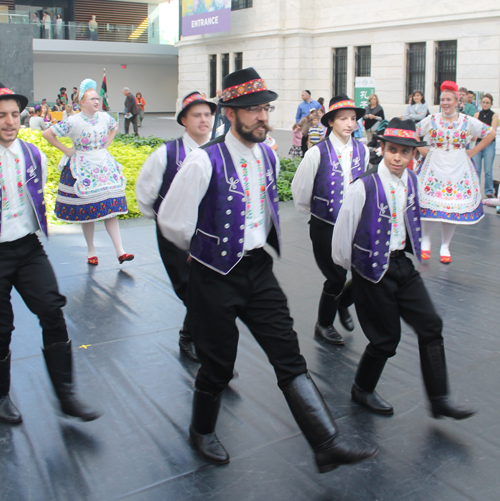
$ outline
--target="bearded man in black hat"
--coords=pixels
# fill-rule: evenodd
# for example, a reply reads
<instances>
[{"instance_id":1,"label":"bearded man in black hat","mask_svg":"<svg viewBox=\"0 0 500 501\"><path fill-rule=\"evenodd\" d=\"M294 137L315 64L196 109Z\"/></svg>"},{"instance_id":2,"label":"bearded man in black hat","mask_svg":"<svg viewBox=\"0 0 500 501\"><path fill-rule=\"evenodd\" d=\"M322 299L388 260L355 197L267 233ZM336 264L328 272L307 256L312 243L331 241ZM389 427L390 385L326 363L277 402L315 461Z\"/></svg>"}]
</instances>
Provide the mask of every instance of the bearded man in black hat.
<instances>
[{"instance_id":1,"label":"bearded man in black hat","mask_svg":"<svg viewBox=\"0 0 500 501\"><path fill-rule=\"evenodd\" d=\"M338 310L341 323L347 331L354 331L354 325L347 307L353 304L350 281L346 284L347 271L333 262L331 245L334 226L348 186L354 180L365 172L369 161L369 153L367 147L357 139L353 138L352 134L358 127L357 122L365 113L364 109L355 107L355 103L344 94L331 98L328 112L322 118L322 124L332 130L327 138L308 150L298 168L291 186L295 205L298 212L311 215L309 223L314 256L317 264L326 279L324 283L318 310L318 318L314 329L315 336L323 342L335 345L344 345L344 340L333 324Z\"/></svg>"},{"instance_id":2,"label":"bearded man in black hat","mask_svg":"<svg viewBox=\"0 0 500 501\"><path fill-rule=\"evenodd\" d=\"M60 294L53 269L36 234L39 229L47 236L47 223L43 190L47 175L47 163L45 155L33 145L17 139L20 123L20 114L29 102L25 96L16 94L0 83L0 191L2 195L0 202L0 421L13 424L22 422L22 416L10 398L10 373L11 357L10 346L14 317L10 298L12 287L16 289L30 310L38 316L42 330L44 347L43 353L48 371L63 412L88 422L97 418L101 415L78 400L74 390L71 346L62 309L67 299Z\"/></svg>"},{"instance_id":3,"label":"bearded man in black hat","mask_svg":"<svg viewBox=\"0 0 500 501\"><path fill-rule=\"evenodd\" d=\"M446 417L465 419L473 415L475 411L459 407L450 401L442 331L442 321L434 307L421 277L406 253L412 253L420 263L421 257L421 227L417 176L407 167L421 143L417 141L414 121L395 118L388 124L383 136L376 136L382 143L383 160L351 185L338 216L333 235L332 256L335 263L353 271L353 294L358 318L369 343L360 360L351 392L352 399L374 413L388 415L394 414L393 407L379 396L375 389L388 358L394 356L401 337L401 318L417 332L422 374L432 414L435 418Z\"/></svg>"},{"instance_id":4,"label":"bearded man in black hat","mask_svg":"<svg viewBox=\"0 0 500 501\"><path fill-rule=\"evenodd\" d=\"M279 254L280 248L277 181L280 160L264 142L269 128L269 113L275 109L270 103L278 98L277 94L271 91L252 67L229 74L223 81L223 105L231 127L227 133L188 155L159 210L158 223L164 236L182 250L189 250L191 257L187 304L190 328L193 334L201 366L196 377L190 433L191 441L202 455L217 464L227 463L230 457L214 433L221 402L221 394L232 378L238 343L237 316L243 321L266 353L275 371L279 385L296 420L314 451L317 466L321 473L332 470L341 465L356 463L376 454L376 448L353 449L339 441L337 428L327 407L307 370L306 362L301 354L285 296L272 271L272 257L263 249L267 241Z\"/></svg>"},{"instance_id":5,"label":"bearded man in black hat","mask_svg":"<svg viewBox=\"0 0 500 501\"><path fill-rule=\"evenodd\" d=\"M142 167L135 186L139 209L145 217L156 220L159 208L169 189L187 154L208 142L211 125L212 117L217 105L209 101L195 90L183 99L181 110L177 117L177 122L186 129L182 137L167 142L150 155ZM188 252L180 249L162 235L157 224L157 238L160 255L175 292L179 299L186 305L188 281L189 275ZM187 314L179 334L179 344L181 352L194 361L198 361L188 326L188 318Z\"/></svg>"}]
</instances>

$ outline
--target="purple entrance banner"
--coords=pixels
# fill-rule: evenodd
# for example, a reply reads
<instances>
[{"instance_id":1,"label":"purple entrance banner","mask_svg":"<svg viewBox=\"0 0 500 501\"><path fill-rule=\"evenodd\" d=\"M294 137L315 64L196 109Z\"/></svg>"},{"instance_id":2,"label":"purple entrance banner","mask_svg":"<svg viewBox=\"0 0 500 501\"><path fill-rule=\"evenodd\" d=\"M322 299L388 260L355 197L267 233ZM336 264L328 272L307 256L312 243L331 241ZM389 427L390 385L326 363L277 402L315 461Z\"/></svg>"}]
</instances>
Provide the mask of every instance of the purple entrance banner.
<instances>
[{"instance_id":1,"label":"purple entrance banner","mask_svg":"<svg viewBox=\"0 0 500 501\"><path fill-rule=\"evenodd\" d=\"M182 36L189 36L226 31L230 30L231 9L221 9L183 17L182 20Z\"/></svg>"}]
</instances>

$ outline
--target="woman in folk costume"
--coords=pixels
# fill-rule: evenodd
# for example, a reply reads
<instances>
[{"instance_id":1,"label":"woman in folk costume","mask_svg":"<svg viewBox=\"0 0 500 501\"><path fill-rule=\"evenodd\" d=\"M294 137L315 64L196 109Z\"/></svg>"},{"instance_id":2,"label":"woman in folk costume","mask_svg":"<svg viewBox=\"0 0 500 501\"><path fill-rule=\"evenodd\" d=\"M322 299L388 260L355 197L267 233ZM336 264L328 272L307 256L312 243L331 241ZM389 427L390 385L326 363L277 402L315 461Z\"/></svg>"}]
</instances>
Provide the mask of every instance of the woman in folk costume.
<instances>
[{"instance_id":1,"label":"woman in folk costume","mask_svg":"<svg viewBox=\"0 0 500 501\"><path fill-rule=\"evenodd\" d=\"M125 253L122 245L117 215L126 214L128 210L125 195L126 180L122 173L122 168L107 150L118 130L118 124L108 113L98 112L99 102L95 81L87 79L81 83L79 96L81 113L70 117L46 130L43 135L48 142L63 152L67 156L60 162L65 164L61 174L55 209L56 217L66 222L81 223L88 248L88 264L97 265L98 261L94 245L94 221L104 220L106 229L115 247L117 257L120 263L133 260L135 255ZM71 137L74 148L68 148L59 141L57 137Z\"/></svg>"},{"instance_id":2,"label":"woman in folk costume","mask_svg":"<svg viewBox=\"0 0 500 501\"><path fill-rule=\"evenodd\" d=\"M449 246L457 224L475 224L484 216L479 179L471 158L489 145L495 137L496 132L489 126L472 117L457 112L459 100L457 83L446 80L441 86L441 113L430 115L419 123L417 129L418 136L430 135L430 148L418 148L424 158L418 174L422 224L422 260L430 260L431 244L430 238L437 222L441 222L442 234L442 243L440 251L440 261L445 264L452 262ZM483 139L474 148L467 150L467 146L474 136Z\"/></svg>"}]
</instances>

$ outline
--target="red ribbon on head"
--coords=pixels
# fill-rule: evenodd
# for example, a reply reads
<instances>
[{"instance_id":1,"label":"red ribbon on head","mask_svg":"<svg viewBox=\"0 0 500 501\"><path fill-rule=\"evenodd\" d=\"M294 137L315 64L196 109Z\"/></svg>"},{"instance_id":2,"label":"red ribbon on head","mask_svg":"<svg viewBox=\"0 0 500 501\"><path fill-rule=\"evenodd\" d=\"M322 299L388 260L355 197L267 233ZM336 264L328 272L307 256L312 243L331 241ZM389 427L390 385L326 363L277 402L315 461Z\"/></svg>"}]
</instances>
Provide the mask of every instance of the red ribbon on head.
<instances>
[{"instance_id":1,"label":"red ribbon on head","mask_svg":"<svg viewBox=\"0 0 500 501\"><path fill-rule=\"evenodd\" d=\"M253 93L263 91L268 89L263 79L255 79L253 80L224 89L222 93L223 103L239 97Z\"/></svg>"},{"instance_id":2,"label":"red ribbon on head","mask_svg":"<svg viewBox=\"0 0 500 501\"><path fill-rule=\"evenodd\" d=\"M14 93L13 91L7 88L0 88L0 95L13 95Z\"/></svg>"},{"instance_id":3,"label":"red ribbon on head","mask_svg":"<svg viewBox=\"0 0 500 501\"><path fill-rule=\"evenodd\" d=\"M417 136L415 131L403 129L386 128L384 134L384 136L391 137L398 137L410 139L417 139Z\"/></svg>"},{"instance_id":4,"label":"red ribbon on head","mask_svg":"<svg viewBox=\"0 0 500 501\"><path fill-rule=\"evenodd\" d=\"M207 103L208 100L200 94L199 93L195 93L185 98L182 103L182 109L184 109L190 104L195 101L201 101L199 100L206 101Z\"/></svg>"},{"instance_id":5,"label":"red ribbon on head","mask_svg":"<svg viewBox=\"0 0 500 501\"><path fill-rule=\"evenodd\" d=\"M345 101L340 101L336 103L335 103L329 107L329 112L332 111L345 108L354 108L356 107L354 101L350 100L343 100Z\"/></svg>"}]
</instances>

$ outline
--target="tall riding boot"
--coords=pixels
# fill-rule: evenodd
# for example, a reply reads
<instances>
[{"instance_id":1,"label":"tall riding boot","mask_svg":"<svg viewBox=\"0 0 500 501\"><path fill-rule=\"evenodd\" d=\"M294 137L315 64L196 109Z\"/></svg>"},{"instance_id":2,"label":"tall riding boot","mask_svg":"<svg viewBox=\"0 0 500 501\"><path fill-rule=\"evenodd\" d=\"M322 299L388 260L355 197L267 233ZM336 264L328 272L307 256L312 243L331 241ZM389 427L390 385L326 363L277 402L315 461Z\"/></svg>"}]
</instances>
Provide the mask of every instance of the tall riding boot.
<instances>
[{"instance_id":1,"label":"tall riding boot","mask_svg":"<svg viewBox=\"0 0 500 501\"><path fill-rule=\"evenodd\" d=\"M187 313L183 325L183 326L179 332L179 345L181 352L194 362L200 362L196 354L195 347L190 333L188 327L188 318Z\"/></svg>"},{"instance_id":2,"label":"tall riding boot","mask_svg":"<svg viewBox=\"0 0 500 501\"><path fill-rule=\"evenodd\" d=\"M225 464L229 462L229 455L219 440L215 432L216 423L221 403L221 394L214 397L212 394L201 391L195 388L193 401L192 420L190 427L190 437L193 444L201 455L217 464Z\"/></svg>"},{"instance_id":3,"label":"tall riding boot","mask_svg":"<svg viewBox=\"0 0 500 501\"><path fill-rule=\"evenodd\" d=\"M392 406L378 395L375 389L385 366L387 358L375 356L365 350L358 365L354 383L351 390L351 394L352 400L358 403L374 413L385 415L392 415L394 411Z\"/></svg>"},{"instance_id":4,"label":"tall riding boot","mask_svg":"<svg viewBox=\"0 0 500 501\"><path fill-rule=\"evenodd\" d=\"M419 344L421 368L425 387L430 401L431 412L435 418L448 417L459 420L469 418L477 412L476 410L466 409L453 404L449 397L448 381L445 357L444 344L442 340L437 340L425 345Z\"/></svg>"},{"instance_id":5,"label":"tall riding boot","mask_svg":"<svg viewBox=\"0 0 500 501\"><path fill-rule=\"evenodd\" d=\"M9 353L5 359L0 361L0 421L13 424L22 422L22 416L10 398L9 394L10 388L10 375L11 353L9 350Z\"/></svg>"},{"instance_id":6,"label":"tall riding boot","mask_svg":"<svg viewBox=\"0 0 500 501\"><path fill-rule=\"evenodd\" d=\"M375 455L379 450L373 447L362 448L358 447L351 447L341 442L337 438L339 432L331 414L309 373L305 373L295 378L292 382L283 392L290 409L297 423L314 452L317 466L320 473L331 471L342 465L354 464L365 460Z\"/></svg>"},{"instance_id":7,"label":"tall riding boot","mask_svg":"<svg viewBox=\"0 0 500 501\"><path fill-rule=\"evenodd\" d=\"M342 337L334 327L333 324L337 311L338 305L338 299L334 296L322 292L319 305L318 314L318 320L315 327L315 336L326 343L336 345L342 345L345 343Z\"/></svg>"},{"instance_id":8,"label":"tall riding boot","mask_svg":"<svg viewBox=\"0 0 500 501\"><path fill-rule=\"evenodd\" d=\"M352 296L352 280L349 280L344 286L343 290L339 299L338 311L339 319L343 327L351 333L354 329L354 324L348 309L353 303Z\"/></svg>"},{"instance_id":9,"label":"tall riding boot","mask_svg":"<svg viewBox=\"0 0 500 501\"><path fill-rule=\"evenodd\" d=\"M100 417L102 413L94 410L84 403L79 400L75 393L75 389L73 381L73 369L71 345L71 341L52 344L42 349L48 372L56 394L60 402L62 412L70 416L79 418L84 421L91 421Z\"/></svg>"}]
</instances>

